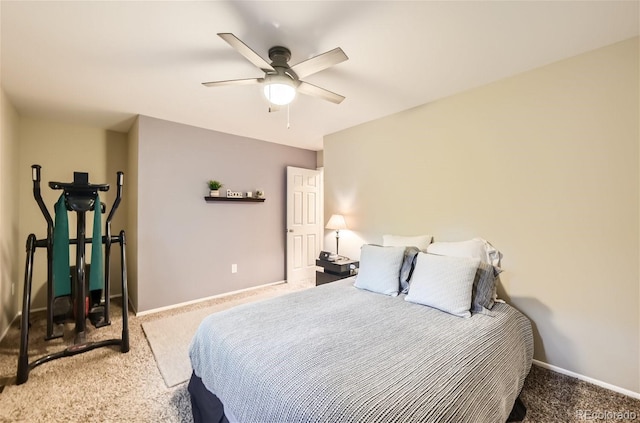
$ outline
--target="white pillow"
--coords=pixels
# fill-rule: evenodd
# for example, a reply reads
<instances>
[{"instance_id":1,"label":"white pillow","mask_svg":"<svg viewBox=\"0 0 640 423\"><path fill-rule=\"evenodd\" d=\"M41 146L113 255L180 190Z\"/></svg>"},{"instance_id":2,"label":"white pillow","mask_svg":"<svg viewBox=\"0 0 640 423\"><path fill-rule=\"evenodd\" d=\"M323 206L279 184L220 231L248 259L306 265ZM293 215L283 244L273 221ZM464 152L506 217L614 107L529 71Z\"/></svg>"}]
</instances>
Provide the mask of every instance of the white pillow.
<instances>
[{"instance_id":1,"label":"white pillow","mask_svg":"<svg viewBox=\"0 0 640 423\"><path fill-rule=\"evenodd\" d=\"M475 238L473 239L483 243L485 248L486 258L487 263L492 264L497 270L499 274L502 271L501 266L501 261L503 254L494 247L487 241L483 239L479 238Z\"/></svg>"},{"instance_id":2,"label":"white pillow","mask_svg":"<svg viewBox=\"0 0 640 423\"><path fill-rule=\"evenodd\" d=\"M499 269L501 263L502 254L489 243L485 240L480 238L475 238L470 240L457 242L435 242L429 245L427 249L428 253L445 256L477 258L486 263L490 264Z\"/></svg>"},{"instance_id":3,"label":"white pillow","mask_svg":"<svg viewBox=\"0 0 640 423\"><path fill-rule=\"evenodd\" d=\"M471 317L470 313L472 294L472 287L480 259L474 258L441 256L423 253L418 253L417 260L408 294L404 300L411 302L429 306L460 317Z\"/></svg>"},{"instance_id":4,"label":"white pillow","mask_svg":"<svg viewBox=\"0 0 640 423\"><path fill-rule=\"evenodd\" d=\"M412 247L416 247L422 251L426 251L433 238L431 235L409 236L383 235L383 246L397 246Z\"/></svg>"},{"instance_id":5,"label":"white pillow","mask_svg":"<svg viewBox=\"0 0 640 423\"><path fill-rule=\"evenodd\" d=\"M363 289L382 294L396 296L399 291L399 276L401 267L403 262L405 247L387 247L364 244L361 249L359 269L354 286L357 288Z\"/></svg>"}]
</instances>

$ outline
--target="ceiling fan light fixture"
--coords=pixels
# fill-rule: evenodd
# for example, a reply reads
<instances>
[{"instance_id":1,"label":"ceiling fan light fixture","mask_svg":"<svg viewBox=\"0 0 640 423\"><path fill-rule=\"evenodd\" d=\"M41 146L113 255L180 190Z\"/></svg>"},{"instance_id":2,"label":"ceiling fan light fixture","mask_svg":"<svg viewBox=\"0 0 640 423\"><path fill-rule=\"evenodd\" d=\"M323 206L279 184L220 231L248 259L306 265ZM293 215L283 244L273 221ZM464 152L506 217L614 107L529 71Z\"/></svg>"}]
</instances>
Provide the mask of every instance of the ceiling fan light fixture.
<instances>
[{"instance_id":1,"label":"ceiling fan light fixture","mask_svg":"<svg viewBox=\"0 0 640 423\"><path fill-rule=\"evenodd\" d=\"M298 92L310 96L322 99L337 104L341 104L345 97L325 89L306 82L299 79L319 72L349 59L340 47L334 49L307 59L292 66L288 63L291 58L291 51L286 47L277 45L270 48L267 53L272 63L268 62L232 33L218 33L219 36L246 59L266 74L263 78L253 78L203 82L202 85L209 87L215 87L227 85L238 85L259 84L263 86L264 95L272 106L282 106L290 104L295 98ZM269 111L276 111L279 107L269 107Z\"/></svg>"},{"instance_id":2,"label":"ceiling fan light fixture","mask_svg":"<svg viewBox=\"0 0 640 423\"><path fill-rule=\"evenodd\" d=\"M296 95L296 90L294 82L290 77L283 75L272 75L265 79L264 86L264 95L269 102L276 105L286 105L292 102Z\"/></svg>"}]
</instances>

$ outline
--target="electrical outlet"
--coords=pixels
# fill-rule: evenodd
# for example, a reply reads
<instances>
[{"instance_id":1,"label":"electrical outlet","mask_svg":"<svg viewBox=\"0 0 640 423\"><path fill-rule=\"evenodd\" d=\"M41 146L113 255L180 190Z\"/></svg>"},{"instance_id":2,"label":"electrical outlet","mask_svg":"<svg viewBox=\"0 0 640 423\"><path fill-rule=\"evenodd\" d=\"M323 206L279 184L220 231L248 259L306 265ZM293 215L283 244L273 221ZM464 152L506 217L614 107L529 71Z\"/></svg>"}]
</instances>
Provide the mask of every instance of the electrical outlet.
<instances>
[{"instance_id":1,"label":"electrical outlet","mask_svg":"<svg viewBox=\"0 0 640 423\"><path fill-rule=\"evenodd\" d=\"M237 264L232 264L231 267L231 273L237 273L238 269L237 271Z\"/></svg>"}]
</instances>

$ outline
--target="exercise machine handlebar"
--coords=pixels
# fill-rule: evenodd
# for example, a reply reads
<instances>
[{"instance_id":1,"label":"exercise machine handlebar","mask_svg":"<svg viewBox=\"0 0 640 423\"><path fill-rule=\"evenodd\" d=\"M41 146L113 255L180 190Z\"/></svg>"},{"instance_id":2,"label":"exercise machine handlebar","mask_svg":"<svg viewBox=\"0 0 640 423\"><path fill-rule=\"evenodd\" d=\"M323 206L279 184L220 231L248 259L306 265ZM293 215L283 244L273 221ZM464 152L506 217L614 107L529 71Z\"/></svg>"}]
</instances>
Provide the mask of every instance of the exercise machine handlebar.
<instances>
[{"instance_id":1,"label":"exercise machine handlebar","mask_svg":"<svg viewBox=\"0 0 640 423\"><path fill-rule=\"evenodd\" d=\"M42 197L40 184L41 182L41 165L33 164L32 169L33 191L34 197L44 217L47 224L47 232L53 234L54 223L52 217L47 208ZM121 202L122 198L124 178L124 173L118 170L116 184L116 197L106 220L106 226L110 224ZM87 184L83 187L76 184L72 186L75 192L80 191L84 193L88 193L100 191L107 192L110 188L108 184ZM48 182L51 189L58 190L63 190L73 184L56 182Z\"/></svg>"},{"instance_id":2,"label":"exercise machine handlebar","mask_svg":"<svg viewBox=\"0 0 640 423\"><path fill-rule=\"evenodd\" d=\"M41 166L36 164L32 165L32 169L33 191L34 197L47 223L47 233L52 236L53 232L54 223L52 218L42 198L40 185L41 179Z\"/></svg>"},{"instance_id":3,"label":"exercise machine handlebar","mask_svg":"<svg viewBox=\"0 0 640 423\"><path fill-rule=\"evenodd\" d=\"M116 198L109 213L106 222L106 224L108 227L121 201L122 195L124 177L124 173L121 171L117 171Z\"/></svg>"}]
</instances>

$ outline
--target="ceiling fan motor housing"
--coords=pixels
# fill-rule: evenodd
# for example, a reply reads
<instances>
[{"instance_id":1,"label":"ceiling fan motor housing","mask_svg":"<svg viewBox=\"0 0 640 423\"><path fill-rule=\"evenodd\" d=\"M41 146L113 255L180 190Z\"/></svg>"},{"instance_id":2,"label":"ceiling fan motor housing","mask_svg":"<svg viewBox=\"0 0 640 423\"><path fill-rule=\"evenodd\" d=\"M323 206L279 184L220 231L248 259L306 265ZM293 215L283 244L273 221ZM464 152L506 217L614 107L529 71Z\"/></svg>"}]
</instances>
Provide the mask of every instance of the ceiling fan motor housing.
<instances>
[{"instance_id":1,"label":"ceiling fan motor housing","mask_svg":"<svg viewBox=\"0 0 640 423\"><path fill-rule=\"evenodd\" d=\"M291 58L291 52L288 48L281 46L274 46L269 49L268 53L272 63L270 64L232 33L217 33L220 37L247 59L265 73L264 78L253 78L219 81L203 82L203 86L212 87L227 85L263 84L265 88L265 95L271 103L275 91L279 90L289 94L283 101L288 100L287 104L292 100L298 90L303 94L320 98L339 105L345 97L309 83L300 80L300 79L342 62L349 59L339 47L305 60L291 67L288 62Z\"/></svg>"},{"instance_id":2,"label":"ceiling fan motor housing","mask_svg":"<svg viewBox=\"0 0 640 423\"><path fill-rule=\"evenodd\" d=\"M281 46L274 46L269 49L269 57L272 61L271 65L276 72L266 72L265 81L268 84L276 80L282 81L284 77L290 79L295 88L299 85L298 77L294 71L289 67L288 62L291 57L291 53L288 48Z\"/></svg>"},{"instance_id":3,"label":"ceiling fan motor housing","mask_svg":"<svg viewBox=\"0 0 640 423\"><path fill-rule=\"evenodd\" d=\"M281 46L275 46L270 48L268 53L269 57L272 61L272 66L284 66L288 67L288 64L287 64L291 57L291 53L289 49L285 47Z\"/></svg>"}]
</instances>

